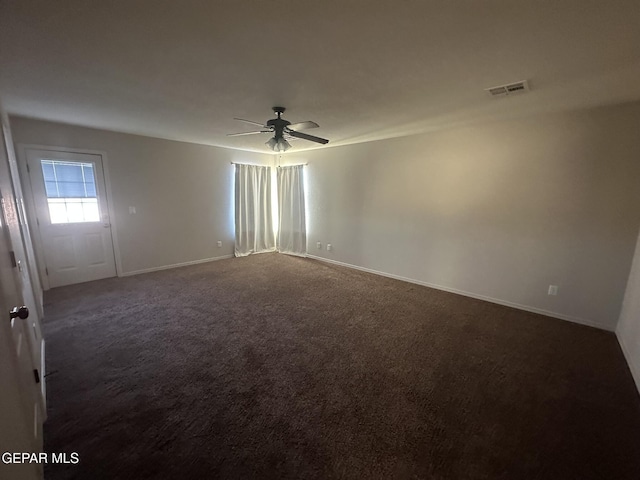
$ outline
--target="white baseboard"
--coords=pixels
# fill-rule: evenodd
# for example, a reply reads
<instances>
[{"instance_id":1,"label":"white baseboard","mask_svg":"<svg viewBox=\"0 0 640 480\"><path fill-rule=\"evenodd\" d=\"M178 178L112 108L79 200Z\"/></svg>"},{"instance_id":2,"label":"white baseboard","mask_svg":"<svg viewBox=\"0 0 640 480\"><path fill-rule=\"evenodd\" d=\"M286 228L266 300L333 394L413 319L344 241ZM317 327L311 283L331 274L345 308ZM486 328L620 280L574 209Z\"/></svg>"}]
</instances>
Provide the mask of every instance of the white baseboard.
<instances>
[{"instance_id":1,"label":"white baseboard","mask_svg":"<svg viewBox=\"0 0 640 480\"><path fill-rule=\"evenodd\" d=\"M616 336L621 347L623 353L628 365L636 385L640 394L640 366L635 363L630 351L625 342L624 337L621 336L617 330L616 332Z\"/></svg>"},{"instance_id":2,"label":"white baseboard","mask_svg":"<svg viewBox=\"0 0 640 480\"><path fill-rule=\"evenodd\" d=\"M185 262L157 267L155 267L127 272L123 272L120 276L122 277L135 275L163 270L171 269L186 266L193 265L226 259L233 258L233 254L221 256Z\"/></svg>"},{"instance_id":3,"label":"white baseboard","mask_svg":"<svg viewBox=\"0 0 640 480\"><path fill-rule=\"evenodd\" d=\"M303 254L298 253L288 252L277 251L277 253L285 255L298 257L302 258L306 258L310 256L306 253L301 253Z\"/></svg>"},{"instance_id":4,"label":"white baseboard","mask_svg":"<svg viewBox=\"0 0 640 480\"><path fill-rule=\"evenodd\" d=\"M609 331L614 331L615 327L590 320L567 315L530 306L486 296L426 282L419 280L375 270L326 258L308 254L308 258L338 265L382 276L420 285L435 289L465 296L530 312L539 314Z\"/></svg>"}]
</instances>

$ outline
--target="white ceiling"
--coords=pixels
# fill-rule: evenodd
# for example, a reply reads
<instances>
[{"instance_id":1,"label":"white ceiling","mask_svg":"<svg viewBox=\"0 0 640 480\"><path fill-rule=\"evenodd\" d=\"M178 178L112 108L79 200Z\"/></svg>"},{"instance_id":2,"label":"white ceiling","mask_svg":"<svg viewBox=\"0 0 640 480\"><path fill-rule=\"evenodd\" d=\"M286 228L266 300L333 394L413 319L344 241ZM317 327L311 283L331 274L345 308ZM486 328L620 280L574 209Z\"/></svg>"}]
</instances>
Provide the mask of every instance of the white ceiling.
<instances>
[{"instance_id":1,"label":"white ceiling","mask_svg":"<svg viewBox=\"0 0 640 480\"><path fill-rule=\"evenodd\" d=\"M177 140L266 152L267 134L228 138L226 134L254 129L232 119L236 116L262 122L273 117L271 106L287 106L285 118L293 122L315 120L321 127L308 132L331 140L330 146L410 134L478 121L500 119L541 112L640 100L640 2L636 0L498 0L324 0L320 1L246 0L106 0L1 0L0 5L0 97L6 109L13 114ZM491 99L483 89L528 78L532 90L528 94ZM297 139L294 149L316 148L316 144Z\"/></svg>"}]
</instances>

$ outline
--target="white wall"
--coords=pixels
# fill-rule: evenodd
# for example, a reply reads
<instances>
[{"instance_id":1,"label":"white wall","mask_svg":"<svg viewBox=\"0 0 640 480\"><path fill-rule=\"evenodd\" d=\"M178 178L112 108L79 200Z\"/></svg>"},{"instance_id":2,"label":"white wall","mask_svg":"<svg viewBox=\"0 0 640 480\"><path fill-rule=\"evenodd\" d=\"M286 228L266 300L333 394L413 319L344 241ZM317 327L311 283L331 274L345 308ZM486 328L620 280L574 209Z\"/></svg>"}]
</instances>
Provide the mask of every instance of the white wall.
<instances>
[{"instance_id":1,"label":"white wall","mask_svg":"<svg viewBox=\"0 0 640 480\"><path fill-rule=\"evenodd\" d=\"M410 279L419 282L611 330L616 327L640 222L640 103L543 116L355 145L282 155L281 164L308 163L308 232L309 254ZM559 285L558 296L547 295L549 284ZM333 251L324 250L326 243L332 243ZM323 251L315 248L318 241L323 243Z\"/></svg>"},{"instance_id":2,"label":"white wall","mask_svg":"<svg viewBox=\"0 0 640 480\"><path fill-rule=\"evenodd\" d=\"M105 131L17 117L10 117L15 145L29 144L103 151L107 154L113 204L115 212L114 224L120 251L123 274L233 254L234 234L233 205L233 162L272 164L273 156ZM129 206L136 206L136 215L129 214ZM216 247L217 239L223 242L223 248Z\"/></svg>"},{"instance_id":3,"label":"white wall","mask_svg":"<svg viewBox=\"0 0 640 480\"><path fill-rule=\"evenodd\" d=\"M638 388L640 391L640 236L639 236L628 281L621 314L616 331L618 338Z\"/></svg>"}]
</instances>

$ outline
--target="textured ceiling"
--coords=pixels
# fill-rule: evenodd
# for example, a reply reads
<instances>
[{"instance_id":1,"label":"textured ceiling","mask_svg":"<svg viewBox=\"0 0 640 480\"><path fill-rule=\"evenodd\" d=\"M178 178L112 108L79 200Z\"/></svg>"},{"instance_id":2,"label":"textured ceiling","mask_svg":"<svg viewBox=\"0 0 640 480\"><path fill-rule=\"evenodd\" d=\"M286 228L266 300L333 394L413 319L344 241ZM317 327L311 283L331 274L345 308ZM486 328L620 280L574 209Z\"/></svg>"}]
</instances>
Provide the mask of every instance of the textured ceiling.
<instances>
[{"instance_id":1,"label":"textured ceiling","mask_svg":"<svg viewBox=\"0 0 640 480\"><path fill-rule=\"evenodd\" d=\"M0 96L6 109L14 114L112 130L248 150L265 151L268 134L228 138L226 134L254 129L232 119L236 116L262 122L273 117L271 106L287 106L285 117L292 122L315 120L321 127L308 132L331 140L330 146L410 134L478 121L488 121L542 112L640 100L640 3L636 0L504 1L458 0L324 0L319 2L270 0L197 1L75 0L0 0ZM482 89L524 79L530 80L531 93L492 99ZM295 149L316 148L316 144L296 139Z\"/></svg>"}]
</instances>

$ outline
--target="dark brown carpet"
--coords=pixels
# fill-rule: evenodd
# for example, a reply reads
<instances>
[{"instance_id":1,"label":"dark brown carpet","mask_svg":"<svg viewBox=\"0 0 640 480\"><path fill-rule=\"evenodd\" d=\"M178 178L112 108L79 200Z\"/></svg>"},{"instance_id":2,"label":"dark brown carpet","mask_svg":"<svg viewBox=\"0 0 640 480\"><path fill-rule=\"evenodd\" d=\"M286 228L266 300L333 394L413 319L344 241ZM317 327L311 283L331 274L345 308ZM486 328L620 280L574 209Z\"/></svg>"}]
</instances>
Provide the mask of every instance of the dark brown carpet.
<instances>
[{"instance_id":1,"label":"dark brown carpet","mask_svg":"<svg viewBox=\"0 0 640 480\"><path fill-rule=\"evenodd\" d=\"M211 478L348 479L640 479L640 399L613 333L603 331L315 261L274 254L265 254L126 278L106 280L52 290L45 296L49 414L45 429L45 447L48 452L79 452L79 465L46 465L46 479L206 479Z\"/></svg>"}]
</instances>

